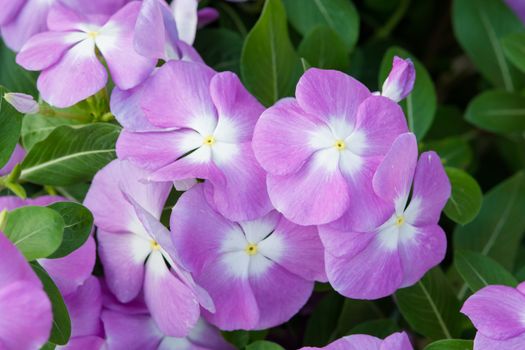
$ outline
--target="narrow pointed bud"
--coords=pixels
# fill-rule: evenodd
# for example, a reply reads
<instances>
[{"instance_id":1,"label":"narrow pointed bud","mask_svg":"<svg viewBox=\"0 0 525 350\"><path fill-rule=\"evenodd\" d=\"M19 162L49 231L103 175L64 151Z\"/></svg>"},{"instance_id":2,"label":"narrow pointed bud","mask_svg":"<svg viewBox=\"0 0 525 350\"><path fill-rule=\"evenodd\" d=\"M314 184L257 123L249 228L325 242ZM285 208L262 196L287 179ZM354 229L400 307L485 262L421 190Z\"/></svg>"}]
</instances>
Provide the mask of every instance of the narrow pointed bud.
<instances>
[{"instance_id":1,"label":"narrow pointed bud","mask_svg":"<svg viewBox=\"0 0 525 350\"><path fill-rule=\"evenodd\" d=\"M413 89L416 76L414 65L410 59L403 59L397 56L395 56L393 60L392 70L390 72L382 87L382 91L381 95L389 98L396 102L403 100Z\"/></svg>"},{"instance_id":2,"label":"narrow pointed bud","mask_svg":"<svg viewBox=\"0 0 525 350\"><path fill-rule=\"evenodd\" d=\"M18 112L26 114L33 114L38 113L39 109L38 103L34 100L32 96L26 94L20 93L4 93L4 99L14 107Z\"/></svg>"}]
</instances>

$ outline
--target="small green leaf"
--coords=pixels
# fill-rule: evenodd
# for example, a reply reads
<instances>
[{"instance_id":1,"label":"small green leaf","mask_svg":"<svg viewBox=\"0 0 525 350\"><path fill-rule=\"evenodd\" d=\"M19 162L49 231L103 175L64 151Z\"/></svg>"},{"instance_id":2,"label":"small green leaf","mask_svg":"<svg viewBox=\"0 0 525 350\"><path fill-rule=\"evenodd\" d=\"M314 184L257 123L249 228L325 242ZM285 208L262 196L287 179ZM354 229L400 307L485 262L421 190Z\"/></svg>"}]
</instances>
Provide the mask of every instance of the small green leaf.
<instances>
[{"instance_id":1,"label":"small green leaf","mask_svg":"<svg viewBox=\"0 0 525 350\"><path fill-rule=\"evenodd\" d=\"M59 126L68 125L74 128L86 126L80 123L80 122L73 119L69 119L53 116L46 116L38 114L33 115L28 115L23 118L22 129L21 133L23 146L28 151L37 143L43 140L54 130Z\"/></svg>"},{"instance_id":2,"label":"small green leaf","mask_svg":"<svg viewBox=\"0 0 525 350\"><path fill-rule=\"evenodd\" d=\"M386 79L392 67L393 56L398 56L402 58L409 58L413 61L416 72L416 78L413 90L400 104L403 108L408 122L409 129L416 135L418 140L421 141L431 127L437 107L437 98L434 85L430 76L423 64L408 52L398 47L391 47L385 54L381 66L379 78L379 86L381 86Z\"/></svg>"},{"instance_id":3,"label":"small green leaf","mask_svg":"<svg viewBox=\"0 0 525 350\"><path fill-rule=\"evenodd\" d=\"M247 344L248 344L250 340L250 336L249 331L242 330L239 330L235 331L223 331L222 334L225 340L234 345L236 348L241 349L245 348Z\"/></svg>"},{"instance_id":4,"label":"small green leaf","mask_svg":"<svg viewBox=\"0 0 525 350\"><path fill-rule=\"evenodd\" d=\"M254 342L247 346L245 350L285 350L284 348L277 344L272 342L263 340L259 340L259 341Z\"/></svg>"},{"instance_id":5,"label":"small green leaf","mask_svg":"<svg viewBox=\"0 0 525 350\"><path fill-rule=\"evenodd\" d=\"M292 25L299 32L304 36L308 35L314 28L320 25L324 25L330 27L340 38L345 44L347 50L352 50L357 41L359 33L359 16L352 2L348 0L284 0L284 4Z\"/></svg>"},{"instance_id":6,"label":"small green leaf","mask_svg":"<svg viewBox=\"0 0 525 350\"><path fill-rule=\"evenodd\" d=\"M497 262L490 258L479 253L468 251L459 250L455 252L454 264L457 270L470 289L475 292L482 288L492 284L506 285L516 287L518 283L514 276Z\"/></svg>"},{"instance_id":7,"label":"small green leaf","mask_svg":"<svg viewBox=\"0 0 525 350\"><path fill-rule=\"evenodd\" d=\"M515 175L501 183L485 194L481 209L475 220L464 226L457 226L454 232L454 246L458 249L475 251L492 258L511 271L525 230L525 175L522 171Z\"/></svg>"},{"instance_id":8,"label":"small green leaf","mask_svg":"<svg viewBox=\"0 0 525 350\"><path fill-rule=\"evenodd\" d=\"M43 185L64 186L90 180L96 172L116 157L115 150L115 144L121 129L113 124L96 123L79 129L63 126L57 128L44 140L38 143L30 150L22 164L21 179Z\"/></svg>"},{"instance_id":9,"label":"small green leaf","mask_svg":"<svg viewBox=\"0 0 525 350\"><path fill-rule=\"evenodd\" d=\"M422 151L432 150L438 153L442 161L443 165L459 168L465 168L469 166L473 157L473 153L468 141L460 137L450 137L444 139L425 142L422 145Z\"/></svg>"},{"instance_id":10,"label":"small green leaf","mask_svg":"<svg viewBox=\"0 0 525 350\"><path fill-rule=\"evenodd\" d=\"M483 195L480 187L474 178L464 171L456 168L446 167L446 172L452 185L452 193L444 209L445 214L452 220L457 223L464 225L470 222L476 217L480 210L483 199Z\"/></svg>"},{"instance_id":11,"label":"small green leaf","mask_svg":"<svg viewBox=\"0 0 525 350\"><path fill-rule=\"evenodd\" d=\"M36 85L36 81L38 74L37 72L31 72L24 69L16 63L15 58L16 54L7 47L0 38L0 85L4 86L11 91L16 92L20 92L32 95L33 97L37 97L38 93Z\"/></svg>"},{"instance_id":12,"label":"small green leaf","mask_svg":"<svg viewBox=\"0 0 525 350\"><path fill-rule=\"evenodd\" d=\"M225 28L206 28L198 30L195 42L195 47L206 63L208 65L217 71L232 71L238 74L240 73L240 61L243 44L243 38L239 33Z\"/></svg>"},{"instance_id":13,"label":"small green leaf","mask_svg":"<svg viewBox=\"0 0 525 350\"><path fill-rule=\"evenodd\" d=\"M329 342L333 333L336 328L339 316L344 302L342 297L334 293L330 293L323 298L318 304L309 318L306 326L306 330L304 335L303 344L306 346L322 346Z\"/></svg>"},{"instance_id":14,"label":"small green leaf","mask_svg":"<svg viewBox=\"0 0 525 350\"><path fill-rule=\"evenodd\" d=\"M374 336L380 338L385 338L393 333L401 330L394 320L390 319L378 319L364 322L358 325L350 330L347 335L356 334L365 334Z\"/></svg>"},{"instance_id":15,"label":"small green leaf","mask_svg":"<svg viewBox=\"0 0 525 350\"><path fill-rule=\"evenodd\" d=\"M395 294L395 298L400 311L405 319L415 331L431 339L453 338L459 335L460 331L460 315L459 313L460 305L452 289L442 271L438 267L431 270L419 281L414 285L407 288L401 289Z\"/></svg>"},{"instance_id":16,"label":"small green leaf","mask_svg":"<svg viewBox=\"0 0 525 350\"><path fill-rule=\"evenodd\" d=\"M241 71L244 82L247 87L264 105L269 106L282 97L292 95L301 71L301 65L300 60L291 43L288 34L286 12L280 0L266 0L261 16L246 38L241 57Z\"/></svg>"},{"instance_id":17,"label":"small green leaf","mask_svg":"<svg viewBox=\"0 0 525 350\"><path fill-rule=\"evenodd\" d=\"M62 243L58 249L51 255L47 258L60 258L69 254L84 244L91 232L93 225L93 217L90 211L82 205L74 202L60 202L49 205L48 207L59 213L62 217L65 223Z\"/></svg>"},{"instance_id":18,"label":"small green leaf","mask_svg":"<svg viewBox=\"0 0 525 350\"><path fill-rule=\"evenodd\" d=\"M20 113L3 98L4 94L9 91L0 85L0 168L2 168L9 160L19 139L22 122L23 114Z\"/></svg>"},{"instance_id":19,"label":"small green leaf","mask_svg":"<svg viewBox=\"0 0 525 350\"><path fill-rule=\"evenodd\" d=\"M300 56L307 60L310 65L319 68L328 69L347 70L349 63L349 53L339 36L328 26L318 26L313 29L302 41L298 49Z\"/></svg>"},{"instance_id":20,"label":"small green leaf","mask_svg":"<svg viewBox=\"0 0 525 350\"><path fill-rule=\"evenodd\" d=\"M71 322L68 311L60 292L53 281L42 266L35 261L31 262L32 268L40 279L51 302L53 315L53 324L49 341L55 344L64 345L69 341L71 334Z\"/></svg>"},{"instance_id":21,"label":"small green leaf","mask_svg":"<svg viewBox=\"0 0 525 350\"><path fill-rule=\"evenodd\" d=\"M501 42L504 52L508 60L514 64L515 66L523 72L525 72L525 33L513 33L504 37Z\"/></svg>"},{"instance_id":22,"label":"small green leaf","mask_svg":"<svg viewBox=\"0 0 525 350\"><path fill-rule=\"evenodd\" d=\"M40 258L45 258L52 254L60 245L62 241L64 226L64 221L60 215L55 211L45 207L27 206L10 211L7 216L7 221L5 229L5 233L17 248L21 251L28 261Z\"/></svg>"},{"instance_id":23,"label":"small green leaf","mask_svg":"<svg viewBox=\"0 0 525 350\"><path fill-rule=\"evenodd\" d=\"M448 339L446 340L440 340L432 343L426 346L424 350L473 350L473 341L469 340Z\"/></svg>"},{"instance_id":24,"label":"small green leaf","mask_svg":"<svg viewBox=\"0 0 525 350\"><path fill-rule=\"evenodd\" d=\"M502 0L455 0L453 4L453 24L455 35L457 39L470 58L484 76L496 86L504 88L508 91L514 91L524 84L524 76L507 61L501 44L500 39L511 33L524 31L524 26L510 9L506 6Z\"/></svg>"},{"instance_id":25,"label":"small green leaf","mask_svg":"<svg viewBox=\"0 0 525 350\"><path fill-rule=\"evenodd\" d=\"M487 91L475 97L469 104L465 114L465 119L471 123L482 129L498 133L502 133L521 132L525 131L525 97L519 94L502 91Z\"/></svg>"}]
</instances>

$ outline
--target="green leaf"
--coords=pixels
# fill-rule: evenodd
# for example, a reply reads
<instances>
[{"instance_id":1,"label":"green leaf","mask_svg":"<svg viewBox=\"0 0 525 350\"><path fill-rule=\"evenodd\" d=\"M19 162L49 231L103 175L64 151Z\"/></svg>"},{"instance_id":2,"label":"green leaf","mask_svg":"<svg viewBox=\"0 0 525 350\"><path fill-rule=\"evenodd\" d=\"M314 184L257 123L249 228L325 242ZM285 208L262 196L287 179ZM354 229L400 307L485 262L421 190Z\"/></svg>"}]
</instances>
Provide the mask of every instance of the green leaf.
<instances>
[{"instance_id":1,"label":"green leaf","mask_svg":"<svg viewBox=\"0 0 525 350\"><path fill-rule=\"evenodd\" d=\"M38 114L34 115L26 115L23 120L22 125L22 141L24 148L28 151L37 143L43 140L55 129L60 126L69 125L73 128L84 127L79 121L52 116L46 116Z\"/></svg>"},{"instance_id":2,"label":"green leaf","mask_svg":"<svg viewBox=\"0 0 525 350\"><path fill-rule=\"evenodd\" d=\"M286 15L284 8L280 0L266 0L261 16L246 38L241 57L241 71L244 82L247 87L264 105L269 106L282 97L292 95L301 70L301 62L290 41L288 34Z\"/></svg>"},{"instance_id":3,"label":"green leaf","mask_svg":"<svg viewBox=\"0 0 525 350\"><path fill-rule=\"evenodd\" d=\"M325 25L329 27L336 33L345 44L347 50L352 50L357 41L359 33L359 16L352 2L348 0L284 0L284 4L289 17L290 21L294 28L304 36L308 35L313 29L319 25Z\"/></svg>"},{"instance_id":4,"label":"green leaf","mask_svg":"<svg viewBox=\"0 0 525 350\"><path fill-rule=\"evenodd\" d=\"M393 56L398 56L402 58L409 58L413 61L416 72L416 79L413 90L400 104L403 108L408 122L409 129L416 135L418 140L422 140L431 126L437 109L437 100L435 88L431 78L425 67L412 55L408 52L398 47L392 47L386 52L381 64L379 86L381 86L386 79L392 67Z\"/></svg>"},{"instance_id":5,"label":"green leaf","mask_svg":"<svg viewBox=\"0 0 525 350\"><path fill-rule=\"evenodd\" d=\"M457 226L454 232L454 246L459 249L475 251L492 258L508 269L512 270L518 249L525 230L525 175L522 171L501 183L485 194L480 212L474 220L465 226Z\"/></svg>"},{"instance_id":6,"label":"green leaf","mask_svg":"<svg viewBox=\"0 0 525 350\"><path fill-rule=\"evenodd\" d=\"M453 23L455 35L459 42L470 58L482 74L497 87L502 87L509 91L514 91L524 84L524 76L506 60L500 39L510 33L525 31L523 25L511 10L506 6L502 0L455 0L453 4Z\"/></svg>"},{"instance_id":7,"label":"green leaf","mask_svg":"<svg viewBox=\"0 0 525 350\"><path fill-rule=\"evenodd\" d=\"M394 320L390 319L376 319L378 320L373 320L362 323L353 328L345 335L358 334L365 334L374 336L380 338L385 338L393 333L401 330Z\"/></svg>"},{"instance_id":8,"label":"green leaf","mask_svg":"<svg viewBox=\"0 0 525 350\"><path fill-rule=\"evenodd\" d=\"M504 268L498 263L492 259L479 253L469 251L457 250L455 253L454 264L457 270L470 289L475 292L484 287L493 284L506 285L516 287L518 283L511 273Z\"/></svg>"},{"instance_id":9,"label":"green leaf","mask_svg":"<svg viewBox=\"0 0 525 350\"><path fill-rule=\"evenodd\" d=\"M240 60L243 43L243 38L239 33L225 28L205 28L198 31L196 37L195 46L196 50L200 53L205 63L217 71L232 71L238 74L240 73Z\"/></svg>"},{"instance_id":10,"label":"green leaf","mask_svg":"<svg viewBox=\"0 0 525 350\"><path fill-rule=\"evenodd\" d=\"M502 91L486 91L475 97L468 105L465 115L466 120L482 129L498 133L502 133L521 132L525 131L525 97L519 94Z\"/></svg>"},{"instance_id":11,"label":"green leaf","mask_svg":"<svg viewBox=\"0 0 525 350\"><path fill-rule=\"evenodd\" d=\"M469 340L449 339L447 340L440 340L432 343L426 346L424 350L473 350L473 341Z\"/></svg>"},{"instance_id":12,"label":"green leaf","mask_svg":"<svg viewBox=\"0 0 525 350\"><path fill-rule=\"evenodd\" d=\"M245 350L285 350L284 348L277 344L272 342L263 340L259 340L259 341L254 342L247 346Z\"/></svg>"},{"instance_id":13,"label":"green leaf","mask_svg":"<svg viewBox=\"0 0 525 350\"><path fill-rule=\"evenodd\" d=\"M21 251L28 261L47 257L57 250L62 241L64 226L64 221L60 215L55 211L46 207L28 206L10 211L7 216L7 222L4 232L17 248Z\"/></svg>"},{"instance_id":14,"label":"green leaf","mask_svg":"<svg viewBox=\"0 0 525 350\"><path fill-rule=\"evenodd\" d=\"M235 331L223 331L222 334L225 340L232 344L238 349L242 349L246 347L249 342L250 338L250 336L249 331L241 330L237 330Z\"/></svg>"},{"instance_id":15,"label":"green leaf","mask_svg":"<svg viewBox=\"0 0 525 350\"><path fill-rule=\"evenodd\" d=\"M59 213L62 217L65 223L62 242L59 248L51 255L47 258L61 258L71 253L83 245L90 235L93 225L93 216L89 210L80 204L72 202L58 202L47 206Z\"/></svg>"},{"instance_id":16,"label":"green leaf","mask_svg":"<svg viewBox=\"0 0 525 350\"><path fill-rule=\"evenodd\" d=\"M23 115L14 109L8 102L4 100L4 94L9 91L0 85L0 169L7 163L11 156L19 139Z\"/></svg>"},{"instance_id":17,"label":"green leaf","mask_svg":"<svg viewBox=\"0 0 525 350\"><path fill-rule=\"evenodd\" d=\"M77 129L66 126L57 127L45 140L38 143L30 150L22 164L21 179L36 183L57 186L64 186L90 180L96 172L116 157L115 150L115 144L121 129L115 125L98 123Z\"/></svg>"},{"instance_id":18,"label":"green leaf","mask_svg":"<svg viewBox=\"0 0 525 350\"><path fill-rule=\"evenodd\" d=\"M513 33L506 36L502 39L501 43L506 57L511 62L519 69L523 72L525 72L525 33Z\"/></svg>"},{"instance_id":19,"label":"green leaf","mask_svg":"<svg viewBox=\"0 0 525 350\"><path fill-rule=\"evenodd\" d=\"M470 222L476 217L480 210L483 199L483 195L480 187L474 178L464 171L456 168L446 167L446 171L452 186L452 193L444 209L445 214L452 220L457 223L464 225Z\"/></svg>"},{"instance_id":20,"label":"green leaf","mask_svg":"<svg viewBox=\"0 0 525 350\"><path fill-rule=\"evenodd\" d=\"M343 304L343 298L335 293L330 293L323 298L317 305L308 320L304 336L303 343L306 346L322 346L329 342L333 333L336 328L339 314L340 315Z\"/></svg>"},{"instance_id":21,"label":"green leaf","mask_svg":"<svg viewBox=\"0 0 525 350\"><path fill-rule=\"evenodd\" d=\"M33 269L42 282L44 289L48 296L52 304L53 320L53 324L49 341L55 344L64 345L69 341L71 334L71 322L68 311L60 292L54 282L41 265L35 261L31 263Z\"/></svg>"},{"instance_id":22,"label":"green leaf","mask_svg":"<svg viewBox=\"0 0 525 350\"><path fill-rule=\"evenodd\" d=\"M415 331L431 339L453 338L459 335L460 331L460 313L459 315L460 304L442 271L438 267L431 270L419 281L414 285L407 288L401 289L395 294L395 298L400 311L405 319Z\"/></svg>"},{"instance_id":23,"label":"green leaf","mask_svg":"<svg viewBox=\"0 0 525 350\"><path fill-rule=\"evenodd\" d=\"M313 29L303 40L298 48L299 54L302 57L312 66L325 69L347 70L349 63L349 54L344 44L338 35L328 26L318 26Z\"/></svg>"},{"instance_id":24,"label":"green leaf","mask_svg":"<svg viewBox=\"0 0 525 350\"><path fill-rule=\"evenodd\" d=\"M42 350L54 350L56 348L56 344L49 342L48 342L41 348L39 349Z\"/></svg>"},{"instance_id":25,"label":"green leaf","mask_svg":"<svg viewBox=\"0 0 525 350\"><path fill-rule=\"evenodd\" d=\"M337 321L337 326L335 336L332 333L331 339L338 338L350 334L354 328L364 323L386 317L376 303L366 300L356 300L345 298L342 308Z\"/></svg>"},{"instance_id":26,"label":"green leaf","mask_svg":"<svg viewBox=\"0 0 525 350\"><path fill-rule=\"evenodd\" d=\"M32 95L34 97L38 97L38 92L36 86L37 72L31 72L24 69L16 63L15 58L16 54L7 47L0 38L0 85L4 86L11 91L16 92L20 92Z\"/></svg>"},{"instance_id":27,"label":"green leaf","mask_svg":"<svg viewBox=\"0 0 525 350\"><path fill-rule=\"evenodd\" d=\"M473 157L473 153L468 141L460 137L451 137L443 139L425 142L421 145L423 151L434 150L440 157L443 165L461 168L465 168L469 166Z\"/></svg>"}]
</instances>

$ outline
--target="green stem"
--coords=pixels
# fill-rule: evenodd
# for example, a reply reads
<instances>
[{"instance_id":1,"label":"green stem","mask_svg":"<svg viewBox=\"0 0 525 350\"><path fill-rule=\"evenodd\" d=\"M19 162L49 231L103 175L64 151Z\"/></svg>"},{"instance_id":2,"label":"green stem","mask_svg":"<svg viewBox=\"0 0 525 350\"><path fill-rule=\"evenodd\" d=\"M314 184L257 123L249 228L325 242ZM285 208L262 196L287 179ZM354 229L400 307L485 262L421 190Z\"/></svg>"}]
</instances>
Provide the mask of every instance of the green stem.
<instances>
[{"instance_id":1,"label":"green stem","mask_svg":"<svg viewBox=\"0 0 525 350\"><path fill-rule=\"evenodd\" d=\"M400 0L399 5L395 11L385 24L377 30L373 38L374 39L382 39L388 37L393 30L395 29L406 13L410 4L410 0Z\"/></svg>"}]
</instances>

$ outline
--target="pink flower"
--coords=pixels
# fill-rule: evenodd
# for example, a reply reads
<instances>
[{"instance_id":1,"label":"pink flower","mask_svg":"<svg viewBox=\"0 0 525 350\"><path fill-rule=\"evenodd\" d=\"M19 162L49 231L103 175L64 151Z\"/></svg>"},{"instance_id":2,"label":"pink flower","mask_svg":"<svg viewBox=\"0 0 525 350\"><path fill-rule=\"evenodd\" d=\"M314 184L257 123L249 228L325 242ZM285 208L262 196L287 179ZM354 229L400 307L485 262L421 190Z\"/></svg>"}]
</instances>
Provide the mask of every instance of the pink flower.
<instances>
[{"instance_id":1,"label":"pink flower","mask_svg":"<svg viewBox=\"0 0 525 350\"><path fill-rule=\"evenodd\" d=\"M413 348L406 333L402 332L400 333L394 333L383 340L369 335L352 335L341 338L322 348L304 347L299 350L312 350L316 349L335 350L413 350Z\"/></svg>"},{"instance_id":2,"label":"pink flower","mask_svg":"<svg viewBox=\"0 0 525 350\"><path fill-rule=\"evenodd\" d=\"M383 84L381 95L387 97L396 102L399 102L409 95L413 88L415 82L416 76L414 65L410 59L403 59L394 55L392 69L389 75Z\"/></svg>"}]
</instances>

